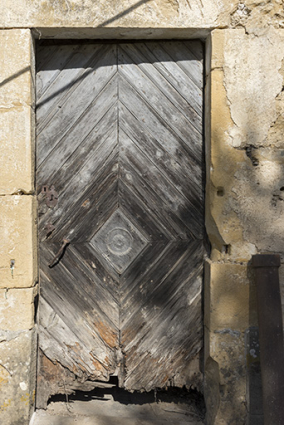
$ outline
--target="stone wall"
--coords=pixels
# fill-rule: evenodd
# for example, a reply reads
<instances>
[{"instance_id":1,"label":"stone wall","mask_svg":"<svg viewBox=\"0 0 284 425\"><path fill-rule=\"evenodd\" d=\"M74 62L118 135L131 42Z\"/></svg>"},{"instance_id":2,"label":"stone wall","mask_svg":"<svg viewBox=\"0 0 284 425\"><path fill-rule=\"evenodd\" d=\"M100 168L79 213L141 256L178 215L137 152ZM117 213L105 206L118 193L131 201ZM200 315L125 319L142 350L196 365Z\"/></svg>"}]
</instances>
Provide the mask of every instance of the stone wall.
<instances>
[{"instance_id":1,"label":"stone wall","mask_svg":"<svg viewBox=\"0 0 284 425\"><path fill-rule=\"evenodd\" d=\"M1 143L0 216L1 229L0 256L0 422L9 425L28 424L29 413L33 409L36 355L36 334L34 322L34 301L37 295L37 280L36 199L34 193L34 101L33 97L34 65L33 39L46 37L69 38L202 38L206 42L205 134L207 178L206 189L206 227L212 250L205 269L205 393L208 425L261 424L260 398L255 397L260 385L255 381L258 364L257 325L254 282L249 264L252 254L265 251L280 253L284 262L284 172L284 94L283 87L284 65L284 12L282 0L141 0L112 0L96 2L92 0L6 0L0 15L0 139ZM281 272L284 289L284 267Z\"/></svg>"},{"instance_id":2,"label":"stone wall","mask_svg":"<svg viewBox=\"0 0 284 425\"><path fill-rule=\"evenodd\" d=\"M211 97L211 107L207 114L207 124L211 131L207 138L206 226L212 248L211 257L207 265L205 281L205 391L208 407L208 423L224 424L262 424L262 416L259 378L255 373L259 365L259 350L257 338L257 324L255 286L249 262L253 254L260 252L279 252L283 259L284 249L283 243L284 219L282 212L283 174L283 152L280 129L283 124L283 81L284 31L275 28L271 26L250 32L244 28L214 30L211 35L211 65L208 74L207 100Z\"/></svg>"},{"instance_id":3,"label":"stone wall","mask_svg":"<svg viewBox=\"0 0 284 425\"><path fill-rule=\"evenodd\" d=\"M1 171L0 188L0 224L1 228L0 251L0 421L4 424L24 424L28 422L35 394L36 336L34 320L34 302L37 292L37 262L36 257L37 249L35 219L36 206L34 191L33 117L33 41L29 30L17 29L0 31L0 141L1 145L0 166Z\"/></svg>"}]
</instances>

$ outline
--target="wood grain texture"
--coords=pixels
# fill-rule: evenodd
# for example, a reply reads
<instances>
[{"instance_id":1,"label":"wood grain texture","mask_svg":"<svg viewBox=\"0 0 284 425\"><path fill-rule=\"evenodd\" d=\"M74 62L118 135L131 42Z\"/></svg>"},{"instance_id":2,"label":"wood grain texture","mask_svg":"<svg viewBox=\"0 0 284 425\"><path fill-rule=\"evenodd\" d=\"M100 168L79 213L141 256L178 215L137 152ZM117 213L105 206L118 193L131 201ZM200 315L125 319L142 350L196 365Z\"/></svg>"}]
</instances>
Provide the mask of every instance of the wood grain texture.
<instances>
[{"instance_id":1,"label":"wood grain texture","mask_svg":"<svg viewBox=\"0 0 284 425\"><path fill-rule=\"evenodd\" d=\"M197 41L106 43L46 46L39 47L37 81L37 189L39 205L40 267L39 344L40 349L38 406L43 407L50 394L62 391L54 376L61 376L65 370L67 390L91 388L98 380L108 382L110 375L118 375L120 386L130 390L150 390L171 385L196 385L192 375L199 372L195 359L202 347L202 282L204 247L204 218L202 125L203 55L202 44ZM57 206L49 208L41 187L53 185L58 195ZM49 267L64 239L70 241L54 267Z\"/></svg>"}]
</instances>

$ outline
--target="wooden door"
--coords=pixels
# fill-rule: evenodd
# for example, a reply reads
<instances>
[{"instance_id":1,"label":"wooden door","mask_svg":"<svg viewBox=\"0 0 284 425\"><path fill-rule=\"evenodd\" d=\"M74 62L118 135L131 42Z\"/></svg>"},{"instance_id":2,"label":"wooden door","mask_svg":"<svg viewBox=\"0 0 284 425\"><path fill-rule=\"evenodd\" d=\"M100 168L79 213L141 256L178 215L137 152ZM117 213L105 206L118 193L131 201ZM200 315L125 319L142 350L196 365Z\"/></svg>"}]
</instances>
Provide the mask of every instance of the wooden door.
<instances>
[{"instance_id":1,"label":"wooden door","mask_svg":"<svg viewBox=\"0 0 284 425\"><path fill-rule=\"evenodd\" d=\"M202 312L201 301L204 246L204 226L202 120L203 51L200 41L61 44L39 46L37 68L37 137L37 189L39 204L40 274L38 395L38 407L44 406L50 394L69 392L73 389L89 389L108 381L111 375L118 375L120 386L130 390L148 391L172 385L181 387L192 385L192 375L199 370L189 365L202 348Z\"/></svg>"}]
</instances>

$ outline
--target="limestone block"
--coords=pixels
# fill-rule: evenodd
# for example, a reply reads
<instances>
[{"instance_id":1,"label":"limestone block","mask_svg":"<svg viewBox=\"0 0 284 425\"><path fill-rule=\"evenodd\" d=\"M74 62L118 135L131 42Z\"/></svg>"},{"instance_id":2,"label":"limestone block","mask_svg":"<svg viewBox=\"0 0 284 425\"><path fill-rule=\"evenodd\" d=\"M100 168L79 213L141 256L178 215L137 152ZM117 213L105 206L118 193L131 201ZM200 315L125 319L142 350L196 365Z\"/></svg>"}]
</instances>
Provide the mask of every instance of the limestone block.
<instances>
[{"instance_id":1,"label":"limestone block","mask_svg":"<svg viewBox=\"0 0 284 425\"><path fill-rule=\"evenodd\" d=\"M23 195L17 195L13 196L0 196L0 228L1 232L0 247L0 288L32 287L37 279L37 261L36 242L35 237L36 233L35 218L35 200L33 196ZM14 262L14 269L12 267Z\"/></svg>"},{"instance_id":2,"label":"limestone block","mask_svg":"<svg viewBox=\"0 0 284 425\"><path fill-rule=\"evenodd\" d=\"M1 424L25 425L29 425L29 420L31 408L34 403L35 393L36 346L36 334L34 328L33 330L22 332L11 332L1 333L0 352L0 412Z\"/></svg>"},{"instance_id":3,"label":"limestone block","mask_svg":"<svg viewBox=\"0 0 284 425\"><path fill-rule=\"evenodd\" d=\"M60 0L56 1L36 0L6 0L1 16L0 25L4 27L17 27L21 26L30 27L103 27L140 28L158 27L211 28L218 24L222 26L229 24L230 14L238 0L229 1L225 0L210 0L203 2L196 0L146 0L142 2L135 0L116 0L96 2L92 0Z\"/></svg>"},{"instance_id":4,"label":"limestone block","mask_svg":"<svg viewBox=\"0 0 284 425\"><path fill-rule=\"evenodd\" d=\"M284 97L281 91L283 83L284 32L270 28L257 37L247 34L241 29L234 30L212 31L212 66L216 67L211 73L211 104L212 110L209 123L211 127L210 170L207 185L207 230L213 248L211 257L213 260L248 261L249 257L258 250L283 252L283 220L282 193L284 185L283 177L283 152L272 147L268 149L262 148L267 144L275 143L275 147L282 148L283 141L282 128Z\"/></svg>"},{"instance_id":5,"label":"limestone block","mask_svg":"<svg viewBox=\"0 0 284 425\"><path fill-rule=\"evenodd\" d=\"M142 2L131 0L100 2L73 0L62 0L46 2L45 0L6 0L1 16L0 25L9 28L24 27L70 27L109 27L134 28L165 27L220 28L229 27L236 28L242 26L248 33L258 33L259 29L268 27L283 28L284 24L284 14L282 0L269 1L245 0L241 2L237 0L208 0L202 3L198 0L146 0Z\"/></svg>"},{"instance_id":6,"label":"limestone block","mask_svg":"<svg viewBox=\"0 0 284 425\"><path fill-rule=\"evenodd\" d=\"M225 30L224 57L224 84L226 89L228 105L230 106L231 116L235 125L228 130L232 141L232 145L236 147L242 147L250 145L256 146L262 146L267 144L267 138L270 127L276 120L276 104L275 99L282 89L283 78L280 72L283 58L284 58L284 31L280 30L276 31L272 26L264 31L257 37L253 34L249 35L245 33L245 30Z\"/></svg>"},{"instance_id":7,"label":"limestone block","mask_svg":"<svg viewBox=\"0 0 284 425\"><path fill-rule=\"evenodd\" d=\"M32 141L32 124L33 116L31 108L27 106L17 106L19 107L8 108L0 107L0 144L1 148L0 163L0 194L14 194L20 192L29 193L33 190L34 172L34 151Z\"/></svg>"},{"instance_id":8,"label":"limestone block","mask_svg":"<svg viewBox=\"0 0 284 425\"><path fill-rule=\"evenodd\" d=\"M34 325L34 299L37 293L37 287L32 288L3 289L0 289L0 329L5 330L11 331L26 330L31 329Z\"/></svg>"},{"instance_id":9,"label":"limestone block","mask_svg":"<svg viewBox=\"0 0 284 425\"><path fill-rule=\"evenodd\" d=\"M230 200L230 207L237 215L242 225L244 239L255 245L258 251L269 251L283 253L284 225L284 206L283 202L284 180L284 149L264 148L252 149L250 153L251 159L250 163L246 163L240 164L240 168L234 174L235 181L232 189L233 195Z\"/></svg>"},{"instance_id":10,"label":"limestone block","mask_svg":"<svg viewBox=\"0 0 284 425\"><path fill-rule=\"evenodd\" d=\"M282 39L283 31L268 30L259 37L248 35L241 29L235 30L215 30L212 34L212 71L210 77L211 114L207 124L211 127L210 142L210 153L207 157L210 164L207 174L207 211L206 222L207 230L212 246L211 260L246 261L258 250L272 250L282 252L283 230L282 198L283 178L283 152L272 149L258 149L259 144L271 143L272 139L277 142L277 148L281 147L282 139L282 125L284 105L284 99L281 93L283 68L282 62L284 51ZM268 52L271 62L265 59L264 51ZM278 48L280 42L282 48Z\"/></svg>"},{"instance_id":11,"label":"limestone block","mask_svg":"<svg viewBox=\"0 0 284 425\"><path fill-rule=\"evenodd\" d=\"M239 25L243 25L248 33L256 33L261 28L269 26L273 26L276 28L283 28L284 24L284 17L283 0L275 0L272 2L269 0L246 0L239 4L237 9L235 15L231 21L234 26Z\"/></svg>"},{"instance_id":12,"label":"limestone block","mask_svg":"<svg viewBox=\"0 0 284 425\"><path fill-rule=\"evenodd\" d=\"M244 333L237 331L227 331L213 332L205 328L205 344L209 349L207 360L205 364L205 376L207 380L206 387L207 400L211 401L211 405L207 405L207 412L206 423L209 425L229 425L227 424L237 425L246 423L247 416L246 401L246 370ZM219 372L219 397L215 394L217 389L216 384L218 370ZM208 376L212 375L212 364L214 364L214 379L208 380Z\"/></svg>"},{"instance_id":13,"label":"limestone block","mask_svg":"<svg viewBox=\"0 0 284 425\"><path fill-rule=\"evenodd\" d=\"M213 70L217 68L223 68L224 62L224 55L225 31L223 30L213 30L211 34L212 53L211 54L211 70Z\"/></svg>"},{"instance_id":14,"label":"limestone block","mask_svg":"<svg viewBox=\"0 0 284 425\"><path fill-rule=\"evenodd\" d=\"M0 106L1 109L12 108L27 104L27 105L31 105L32 101L32 71L31 67L32 59L32 42L30 30L17 29L13 30L0 30Z\"/></svg>"},{"instance_id":15,"label":"limestone block","mask_svg":"<svg viewBox=\"0 0 284 425\"><path fill-rule=\"evenodd\" d=\"M244 331L250 326L257 325L257 317L256 304L255 285L247 265L224 263L206 263L205 293L205 325L208 329L221 335L234 335Z\"/></svg>"},{"instance_id":16,"label":"limestone block","mask_svg":"<svg viewBox=\"0 0 284 425\"><path fill-rule=\"evenodd\" d=\"M211 113L208 119L208 124L211 128L210 137L210 156L207 152L208 161L210 161L210 167L208 167L206 192L206 227L209 238L213 248L221 252L226 246L243 241L243 231L241 222L230 205L230 200L233 195L232 190L235 179L234 175L242 162L248 161L244 151L234 149L231 145L231 141L229 133L234 124L231 118L226 91L224 85L224 74L222 69L216 68L211 73L210 77L211 85L210 89L211 105ZM213 36L212 51L214 51L214 38ZM222 44L222 39L218 45ZM219 51L216 47L215 52Z\"/></svg>"}]
</instances>

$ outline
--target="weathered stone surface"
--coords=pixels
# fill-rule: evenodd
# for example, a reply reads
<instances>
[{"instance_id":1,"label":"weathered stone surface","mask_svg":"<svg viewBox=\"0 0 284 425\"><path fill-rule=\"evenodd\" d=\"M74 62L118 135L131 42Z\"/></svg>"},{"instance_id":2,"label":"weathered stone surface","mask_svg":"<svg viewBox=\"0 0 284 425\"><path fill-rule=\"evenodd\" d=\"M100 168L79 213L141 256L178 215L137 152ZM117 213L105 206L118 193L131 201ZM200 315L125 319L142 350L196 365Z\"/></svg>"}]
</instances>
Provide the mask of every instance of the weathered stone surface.
<instances>
[{"instance_id":1,"label":"weathered stone surface","mask_svg":"<svg viewBox=\"0 0 284 425\"><path fill-rule=\"evenodd\" d=\"M33 168L34 161L33 156L32 131L32 124L33 116L31 108L27 106L20 106L9 108L0 107L0 140L1 144L0 167L0 194L13 194L21 192L28 193L33 190L33 181L34 177Z\"/></svg>"},{"instance_id":2,"label":"weathered stone surface","mask_svg":"<svg viewBox=\"0 0 284 425\"><path fill-rule=\"evenodd\" d=\"M33 170L34 166L33 155L33 136L32 132L33 120L33 116L31 107L33 100L32 73L32 42L30 30L0 30L0 37L0 140L1 144L0 167L1 172L0 185L0 194L10 194L15 193L19 190L30 193L33 189Z\"/></svg>"},{"instance_id":3,"label":"weathered stone surface","mask_svg":"<svg viewBox=\"0 0 284 425\"><path fill-rule=\"evenodd\" d=\"M283 30L276 32L272 27L259 37L248 35L242 30L214 31L212 37L212 50L211 95L211 162L210 177L207 188L209 205L207 209L207 227L212 246L212 260L246 261L258 250L283 252L283 237L282 190L284 186L283 173L283 158L281 133L283 114L283 96L281 91L283 86L282 65L284 55ZM275 149L262 147L271 142L271 136L277 144ZM274 133L269 133L271 127ZM241 45L242 49L237 48Z\"/></svg>"},{"instance_id":4,"label":"weathered stone surface","mask_svg":"<svg viewBox=\"0 0 284 425\"><path fill-rule=\"evenodd\" d=\"M11 331L15 331L31 329L34 325L34 299L37 294L37 287L32 288L2 289L0 291L0 330Z\"/></svg>"},{"instance_id":5,"label":"weathered stone surface","mask_svg":"<svg viewBox=\"0 0 284 425\"><path fill-rule=\"evenodd\" d=\"M211 101L211 110L210 123L211 129L210 152L210 165L207 182L206 190L207 194L206 201L206 229L212 245L212 259L216 259L224 252L228 254L227 250L229 246L234 259L238 261L238 254L240 251L239 247L234 248L234 244L239 244L243 239L243 231L241 223L237 215L232 209L229 203L232 193L231 191L235 180L234 175L237 171L241 163L249 161L244 151L234 149L231 145L229 131L234 125L231 119L229 106L227 100L227 96L224 84L224 77L223 70L218 67L211 72L211 87L210 91ZM215 33L212 42L212 51L215 55L221 48L215 46ZM247 259L252 247L247 250L248 254L242 251L240 260ZM222 38L218 36L217 42L223 44Z\"/></svg>"},{"instance_id":6,"label":"weathered stone surface","mask_svg":"<svg viewBox=\"0 0 284 425\"><path fill-rule=\"evenodd\" d=\"M284 150L269 148L263 149L252 150L252 158L256 165L252 163L240 164L239 170L235 172L235 182L232 190L233 194L229 202L232 210L237 214L242 224L244 238L252 243L257 247L258 251L264 251L283 252L284 223L283 212L283 194L284 180L283 178L284 166L283 154Z\"/></svg>"},{"instance_id":7,"label":"weathered stone surface","mask_svg":"<svg viewBox=\"0 0 284 425\"><path fill-rule=\"evenodd\" d=\"M35 329L28 331L8 332L4 333L0 332L0 410L1 424L18 425L28 425L31 407L34 403L35 391L35 376L36 354L36 336Z\"/></svg>"},{"instance_id":8,"label":"weathered stone surface","mask_svg":"<svg viewBox=\"0 0 284 425\"><path fill-rule=\"evenodd\" d=\"M268 1L248 0L241 1L237 0L210 0L203 2L196 0L146 0L142 2L131 0L100 2L73 0L48 1L42 0L6 0L1 16L0 25L5 28L26 27L83 27L115 27L126 28L177 27L192 28L245 27L248 32L258 33L260 28L271 26L278 28L284 28L284 12L281 0Z\"/></svg>"},{"instance_id":9,"label":"weathered stone surface","mask_svg":"<svg viewBox=\"0 0 284 425\"><path fill-rule=\"evenodd\" d=\"M240 26L245 27L247 32L252 32L258 33L259 29L264 27L273 26L276 28L284 28L284 13L283 4L282 0L275 0L272 2L269 0L245 0L243 1L239 1L233 13L231 11L231 26L235 27Z\"/></svg>"},{"instance_id":10,"label":"weathered stone surface","mask_svg":"<svg viewBox=\"0 0 284 425\"><path fill-rule=\"evenodd\" d=\"M209 425L214 425L215 421L220 405L220 375L219 364L215 361L208 355L206 359L204 370L204 394L206 406L206 423ZM209 340L208 328L205 333L205 335Z\"/></svg>"},{"instance_id":11,"label":"weathered stone surface","mask_svg":"<svg viewBox=\"0 0 284 425\"><path fill-rule=\"evenodd\" d=\"M35 238L36 234L35 219L35 201L32 196L22 195L16 195L14 196L4 196L0 197L0 227L1 231L0 248L0 288L30 287L33 286L37 278L36 242ZM12 261L14 261L14 268L12 268Z\"/></svg>"},{"instance_id":12,"label":"weathered stone surface","mask_svg":"<svg viewBox=\"0 0 284 425\"><path fill-rule=\"evenodd\" d=\"M31 77L32 73L31 64L32 42L30 30L17 29L13 30L0 30L0 43L1 47L0 52L0 109L6 109L26 105L30 105L32 102L32 82Z\"/></svg>"},{"instance_id":13,"label":"weathered stone surface","mask_svg":"<svg viewBox=\"0 0 284 425\"><path fill-rule=\"evenodd\" d=\"M257 146L262 146L266 144L269 129L276 119L276 104L275 99L282 89L282 82L283 78L279 71L281 67L284 56L284 31L277 31L270 27L265 33L258 37L254 35L247 35L244 30L225 30L224 58L224 83L227 95L227 101L230 107L231 115L234 125L229 130L232 146L237 147L242 147L250 145ZM242 46L241 50L238 46Z\"/></svg>"},{"instance_id":14,"label":"weathered stone surface","mask_svg":"<svg viewBox=\"0 0 284 425\"><path fill-rule=\"evenodd\" d=\"M146 0L142 2L131 0L100 2L73 0L48 1L42 0L7 0L1 18L0 25L4 27L16 27L21 25L27 27L50 27L54 26L69 27L95 27L99 26L120 27L141 27L145 28L154 27L192 27L196 28L209 27L216 25L220 14L222 23L229 23L229 16L228 12L231 8L231 2L213 0L202 2L198 0Z\"/></svg>"},{"instance_id":15,"label":"weathered stone surface","mask_svg":"<svg viewBox=\"0 0 284 425\"><path fill-rule=\"evenodd\" d=\"M245 336L246 350L247 374L247 396L248 408L250 416L263 416L262 399L262 383L261 378L260 355L259 334L258 327L252 326L246 330Z\"/></svg>"},{"instance_id":16,"label":"weathered stone surface","mask_svg":"<svg viewBox=\"0 0 284 425\"><path fill-rule=\"evenodd\" d=\"M257 325L257 315L256 308L255 285L253 280L248 277L249 272L247 265L223 263L207 263L206 267L205 292L205 325L210 330L222 334L233 334L243 332L250 326Z\"/></svg>"},{"instance_id":17,"label":"weathered stone surface","mask_svg":"<svg viewBox=\"0 0 284 425\"><path fill-rule=\"evenodd\" d=\"M216 374L219 368L219 400L216 394L216 384L210 384L210 380L208 381L207 394L207 400L211 400L211 405L207 405L207 411L206 424L211 425L215 424L222 425L234 425L245 424L247 416L246 401L246 373L245 356L244 333L237 331L209 331L206 327L205 336L206 345L211 349L205 365L205 376L212 375L212 371L210 368L213 360L215 366L213 372L215 375L214 381L217 380Z\"/></svg>"},{"instance_id":18,"label":"weathered stone surface","mask_svg":"<svg viewBox=\"0 0 284 425\"><path fill-rule=\"evenodd\" d=\"M257 393L256 383L257 374L247 376L247 363L253 373L257 355L255 342L251 336L250 329L257 327L256 295L252 272L246 264L217 263L207 262L205 272L205 297L204 301L205 309L205 394L207 402L207 424L236 424L245 423L247 414L246 404L250 389L253 394ZM219 382L218 389L218 395L215 381Z\"/></svg>"}]
</instances>

